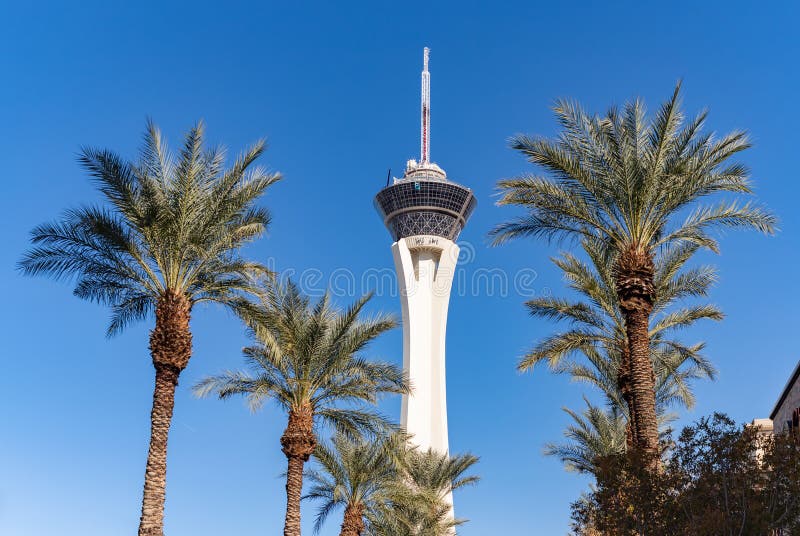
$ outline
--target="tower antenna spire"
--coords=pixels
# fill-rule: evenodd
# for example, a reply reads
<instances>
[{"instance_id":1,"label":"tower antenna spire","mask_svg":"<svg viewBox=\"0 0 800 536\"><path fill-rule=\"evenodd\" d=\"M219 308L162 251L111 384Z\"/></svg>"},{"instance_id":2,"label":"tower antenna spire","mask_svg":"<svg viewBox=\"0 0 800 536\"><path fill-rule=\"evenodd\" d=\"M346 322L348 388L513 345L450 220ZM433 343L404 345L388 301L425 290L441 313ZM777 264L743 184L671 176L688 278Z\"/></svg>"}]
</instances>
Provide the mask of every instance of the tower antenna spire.
<instances>
[{"instance_id":1,"label":"tower antenna spire","mask_svg":"<svg viewBox=\"0 0 800 536\"><path fill-rule=\"evenodd\" d=\"M430 160L430 74L428 68L430 48L425 47L423 57L423 69L421 77L422 88L421 89L421 149L420 164L427 164Z\"/></svg>"}]
</instances>

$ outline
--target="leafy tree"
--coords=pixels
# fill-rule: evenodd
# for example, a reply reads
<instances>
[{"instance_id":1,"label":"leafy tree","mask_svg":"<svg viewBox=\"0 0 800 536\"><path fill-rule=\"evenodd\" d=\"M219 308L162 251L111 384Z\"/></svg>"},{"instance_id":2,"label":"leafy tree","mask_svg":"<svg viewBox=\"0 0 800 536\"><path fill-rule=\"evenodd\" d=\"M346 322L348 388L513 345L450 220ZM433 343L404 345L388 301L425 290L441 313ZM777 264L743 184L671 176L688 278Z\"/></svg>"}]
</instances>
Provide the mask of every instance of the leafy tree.
<instances>
[{"instance_id":1,"label":"leafy tree","mask_svg":"<svg viewBox=\"0 0 800 536\"><path fill-rule=\"evenodd\" d=\"M516 205L525 209L525 215L497 226L492 232L496 244L526 236L554 239L579 238L608 249L614 287L628 342L630 415L635 446L653 454L658 451L658 428L650 338L650 319L657 296L655 255L664 248L674 252L689 252L693 246L718 251L718 244L710 232L718 227L751 227L767 233L773 232L776 219L762 208L725 199L710 203L703 200L717 193L752 194L746 166L731 162L732 157L750 146L745 133L736 131L719 139L702 131L706 117L706 111L687 122L679 106L679 85L653 118L647 119L642 101L628 102L621 111L613 107L603 116L590 115L573 102L559 101L554 109L563 132L555 139L517 135L510 145L545 170L546 176L524 176L500 181L500 205Z\"/></svg>"},{"instance_id":2,"label":"leafy tree","mask_svg":"<svg viewBox=\"0 0 800 536\"><path fill-rule=\"evenodd\" d=\"M797 435L765 436L752 426L739 427L725 415L715 414L684 429L674 444L668 437L662 444L666 461L661 471L649 471L650 464L639 451L610 456L598 462L597 487L573 505L574 530L578 534L601 534L614 536L646 534L656 536L683 534L695 536L793 534L800 530L800 442Z\"/></svg>"},{"instance_id":3,"label":"leafy tree","mask_svg":"<svg viewBox=\"0 0 800 536\"><path fill-rule=\"evenodd\" d=\"M232 167L225 169L225 152L222 148L208 149L204 146L204 128L201 122L190 130L177 157L169 152L158 128L149 121L138 160L130 163L111 151L84 148L78 159L96 183L107 204L71 209L58 221L33 228L32 246L19 265L26 275L47 275L57 279L74 279L74 295L112 307L108 336L118 333L131 322L155 314L155 326L150 335L150 350L155 372L155 386L151 416L151 435L146 467L139 536L162 536L165 497L167 442L173 412L175 391L180 375L190 360L192 349L190 318L195 303L212 302L237 310L248 308L247 295L255 292L255 280L269 273L263 266L243 259L238 251L246 243L264 234L270 219L268 212L254 203L280 176L252 166L266 146L260 140L238 157Z\"/></svg>"},{"instance_id":4,"label":"leafy tree","mask_svg":"<svg viewBox=\"0 0 800 536\"><path fill-rule=\"evenodd\" d=\"M272 285L264 293L262 303L247 315L243 315L258 343L244 349L245 358L252 369L250 373L229 371L201 381L194 390L200 397L215 393L222 399L237 395L245 395L252 410L256 410L268 400L274 400L288 415L288 422L280 442L288 463L286 488L287 502L284 536L300 536L300 510L304 464L314 452L318 443L314 425L321 421L350 436L366 433L373 434L391 429L385 419L370 409L363 407L363 403L375 403L380 393L409 393L407 380L399 368L389 363L368 361L362 355L366 346L381 334L395 327L397 322L391 317L382 315L363 319L362 312L370 297L366 295L344 311L333 308L328 292L314 304L295 285L290 283Z\"/></svg>"}]
</instances>

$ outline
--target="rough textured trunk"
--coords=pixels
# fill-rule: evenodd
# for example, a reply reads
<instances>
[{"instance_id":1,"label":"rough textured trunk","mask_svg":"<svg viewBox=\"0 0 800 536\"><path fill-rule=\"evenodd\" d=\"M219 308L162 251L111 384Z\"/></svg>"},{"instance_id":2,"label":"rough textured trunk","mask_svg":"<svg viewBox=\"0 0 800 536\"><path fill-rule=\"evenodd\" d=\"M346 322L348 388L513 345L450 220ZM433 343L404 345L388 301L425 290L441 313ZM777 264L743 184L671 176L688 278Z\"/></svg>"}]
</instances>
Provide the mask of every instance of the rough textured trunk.
<instances>
[{"instance_id":1,"label":"rough textured trunk","mask_svg":"<svg viewBox=\"0 0 800 536\"><path fill-rule=\"evenodd\" d=\"M637 247L632 247L622 252L615 268L615 283L621 311L625 320L629 360L624 380L626 391L622 393L629 405L633 443L636 448L649 455L655 455L658 451L658 427L655 397L655 377L650 354L649 327L649 319L655 299L654 274L654 266L651 254Z\"/></svg>"},{"instance_id":2,"label":"rough textured trunk","mask_svg":"<svg viewBox=\"0 0 800 536\"><path fill-rule=\"evenodd\" d=\"M625 429L626 439L626 446L627 452L635 448L634 427L633 423L630 420L626 425L626 431ZM629 409L632 405L629 401L628 405Z\"/></svg>"},{"instance_id":3,"label":"rough textured trunk","mask_svg":"<svg viewBox=\"0 0 800 536\"><path fill-rule=\"evenodd\" d=\"M282 450L287 458L288 464L286 488L287 500L284 536L301 536L301 521L300 504L302 492L304 464L313 453L316 447L316 441L313 431L313 408L309 405L290 410L288 424L286 429L281 439Z\"/></svg>"},{"instance_id":4,"label":"rough textured trunk","mask_svg":"<svg viewBox=\"0 0 800 536\"><path fill-rule=\"evenodd\" d=\"M167 459L168 435L173 413L176 386L181 372L186 366L191 356L191 334L189 328L191 304L186 297L168 291L158 302L156 310L156 325L150 336L150 349L156 374L151 417L151 436L146 468L140 523L138 532L139 536L163 536Z\"/></svg>"},{"instance_id":5,"label":"rough textured trunk","mask_svg":"<svg viewBox=\"0 0 800 536\"><path fill-rule=\"evenodd\" d=\"M626 427L626 447L629 451L635 447L634 431L636 426L636 416L631 387L631 373L630 354L626 338L626 346L620 349L620 353L621 359L617 376L617 386L628 409L628 419Z\"/></svg>"},{"instance_id":6,"label":"rough textured trunk","mask_svg":"<svg viewBox=\"0 0 800 536\"><path fill-rule=\"evenodd\" d=\"M631 382L632 400L636 418L633 428L636 447L646 453L652 455L658 453L658 426L655 395L655 378L649 348L649 315L641 311L636 311L626 316L626 327L631 349Z\"/></svg>"},{"instance_id":7,"label":"rough textured trunk","mask_svg":"<svg viewBox=\"0 0 800 536\"><path fill-rule=\"evenodd\" d=\"M345 510L343 522L341 526L340 536L361 536L362 533L365 527L363 517L363 506L359 504L349 504Z\"/></svg>"}]
</instances>

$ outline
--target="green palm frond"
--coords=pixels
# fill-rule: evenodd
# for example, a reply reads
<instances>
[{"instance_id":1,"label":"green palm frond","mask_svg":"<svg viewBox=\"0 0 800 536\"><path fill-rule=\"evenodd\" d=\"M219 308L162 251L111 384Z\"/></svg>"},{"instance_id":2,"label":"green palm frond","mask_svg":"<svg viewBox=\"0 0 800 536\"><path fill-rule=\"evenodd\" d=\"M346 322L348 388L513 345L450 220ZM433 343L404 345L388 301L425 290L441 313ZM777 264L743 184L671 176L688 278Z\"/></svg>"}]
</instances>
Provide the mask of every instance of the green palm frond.
<instances>
[{"instance_id":1,"label":"green palm frond","mask_svg":"<svg viewBox=\"0 0 800 536\"><path fill-rule=\"evenodd\" d=\"M196 385L194 391L199 396L217 395L222 398L238 395L244 396L252 410L256 410L271 399L287 411L310 407L318 423L325 424L351 438L367 433L374 436L393 430L393 426L382 416L369 407L383 394L409 392L408 380L400 368L390 363L365 359L361 354L372 340L396 326L396 319L386 315L364 316L364 308L371 296L364 296L345 310L335 309L327 293L314 303L291 281L284 283L275 281L260 290L261 302L239 311L257 343L243 350L250 371L232 371L204 379Z\"/></svg>"},{"instance_id":2,"label":"green palm frond","mask_svg":"<svg viewBox=\"0 0 800 536\"><path fill-rule=\"evenodd\" d=\"M708 304L683 308L665 314L658 319L650 330L651 337L661 332L690 326L699 320L706 319L719 321L723 319L724 315L716 306Z\"/></svg>"},{"instance_id":3,"label":"green palm frond","mask_svg":"<svg viewBox=\"0 0 800 536\"><path fill-rule=\"evenodd\" d=\"M580 414L568 408L562 408L570 417L572 421L564 431L565 442L558 443L548 443L544 449L544 454L558 458L567 470L585 474L595 474L598 462L604 458L624 453L626 449L626 438L627 416L616 406L612 405L605 408L595 406L584 396L585 408ZM659 424L663 431L675 416L663 412L659 417Z\"/></svg>"},{"instance_id":4,"label":"green palm frond","mask_svg":"<svg viewBox=\"0 0 800 536\"><path fill-rule=\"evenodd\" d=\"M320 443L315 453L315 468L307 472L311 485L304 498L320 503L314 528L318 532L333 511L359 506L365 522L365 534L375 536L446 536L453 527L465 522L461 519L452 519L450 503L445 499L451 491L477 482L477 476L467 474L478 460L472 455L449 456L430 451L421 452L408 445L408 435L394 432L375 441L335 434L330 443Z\"/></svg>"},{"instance_id":5,"label":"green palm frond","mask_svg":"<svg viewBox=\"0 0 800 536\"><path fill-rule=\"evenodd\" d=\"M453 528L467 521L452 517L452 508L446 497L454 490L477 483L478 477L467 473L477 463L478 458L469 454L450 456L430 450L422 451L412 448L407 450L402 461L398 466L397 477L394 488L390 491L388 503L369 512L366 536L445 536L452 534Z\"/></svg>"},{"instance_id":6,"label":"green palm frond","mask_svg":"<svg viewBox=\"0 0 800 536\"><path fill-rule=\"evenodd\" d=\"M539 236L550 239L577 238L602 241L620 252L632 246L652 252L661 247L692 245L717 251L717 243L710 231L720 227L747 227L771 234L775 230L776 218L761 207L729 201L701 205L710 196L721 193L748 195L751 191L747 168L730 159L750 146L746 134L737 131L720 138L702 132L706 117L705 111L688 122L681 109L679 83L670 98L653 117L648 118L642 102L638 99L628 103L621 109L612 108L603 116L591 115L571 101L558 101L553 109L562 130L556 139L519 135L511 139L510 146L546 172L546 176L523 176L498 182L500 197L498 204L520 206L524 211L521 216L497 226L491 233L494 243L499 244L518 237ZM682 210L689 205L696 205L696 211L684 221L678 220Z\"/></svg>"},{"instance_id":7,"label":"green palm frond","mask_svg":"<svg viewBox=\"0 0 800 536\"><path fill-rule=\"evenodd\" d=\"M465 474L479 461L478 457L471 454L463 454L451 456L443 455L431 450L423 451L414 450L409 453L405 469L415 486L422 488L436 490L446 493L478 482L479 477Z\"/></svg>"},{"instance_id":8,"label":"green palm frond","mask_svg":"<svg viewBox=\"0 0 800 536\"><path fill-rule=\"evenodd\" d=\"M519 362L519 371L529 371L539 363L545 363L552 372L568 375L575 380L588 383L601 391L612 405L617 405L623 414L625 404L620 393L617 379L623 351L627 346L625 326L614 290L608 250L596 241L583 241L582 245L591 263L586 263L567 253L556 259L556 264L563 270L571 288L578 293L578 299L568 300L549 297L538 298L525 303L532 315L569 324L569 329L541 339ZM690 270L682 270L696 246L664 248L656 258L656 300L650 328L651 357L656 378L657 404L663 408L673 403L679 403L691 408L694 399L690 387L691 382L699 378L714 378L715 369L701 354L702 345L687 346L672 338L676 331L690 326L701 320L721 320L723 316L719 308L708 304L692 305L673 310L668 307L680 299L704 297L710 284L716 279L716 272L710 267Z\"/></svg>"},{"instance_id":9,"label":"green palm frond","mask_svg":"<svg viewBox=\"0 0 800 536\"><path fill-rule=\"evenodd\" d=\"M83 148L78 160L92 178L106 203L98 207L85 207L67 211L58 221L37 226L31 233L32 246L18 265L24 274L74 279L76 296L110 306L113 314L107 334L114 335L129 324L150 314L160 296L169 291L184 295L192 303L211 300L236 310L243 307L243 301L256 292L258 280L270 274L261 264L245 261L240 255L241 247L264 233L270 221L269 213L254 203L281 176L253 166L264 150L265 144L261 140L241 154L230 168L224 169L225 153L221 148L205 149L203 123L191 128L177 157L170 153L158 128L148 120L143 146L135 163L107 150Z\"/></svg>"},{"instance_id":10,"label":"green palm frond","mask_svg":"<svg viewBox=\"0 0 800 536\"><path fill-rule=\"evenodd\" d=\"M626 446L626 431L627 421L626 416L613 409L605 410L591 404L588 399L584 398L586 407L581 415L567 408L562 409L572 418L573 424L568 425L564 433L567 443L550 443L545 446L544 455L558 457L569 471L593 474L596 468L596 464L599 458L619 454L625 452Z\"/></svg>"},{"instance_id":11,"label":"green palm frond","mask_svg":"<svg viewBox=\"0 0 800 536\"><path fill-rule=\"evenodd\" d=\"M591 386L602 393L606 401L606 409L594 406L587 400L587 407L582 414L565 409L574 422L565 430L565 442L547 444L545 453L559 458L569 470L592 474L597 458L621 452L626 448L627 404L620 391L618 376L627 339L624 323L613 288L614 283L610 270L609 254L595 241L583 241L589 264L570 254L564 254L556 263L563 271L572 289L578 293L578 299L537 298L525 304L533 315L566 324L567 330L542 339L519 363L520 371L530 370L538 363L546 363L550 370ZM703 344L686 345L674 338L675 332L704 319L720 320L723 314L713 305L702 304L673 309L669 307L679 299L703 297L716 276L714 270L707 267L691 270L682 269L698 246L685 246L662 249L655 258L656 272L656 298L650 331L651 359L656 380L655 391L656 410L662 424L669 420L669 407L677 405L691 408L695 401L692 385L697 379L714 378L716 370L702 354Z\"/></svg>"},{"instance_id":12,"label":"green palm frond","mask_svg":"<svg viewBox=\"0 0 800 536\"><path fill-rule=\"evenodd\" d=\"M314 527L315 532L319 531L330 513L339 508L343 509L350 505L357 505L362 508L367 522L377 516L394 497L398 482L398 462L404 455L406 436L399 433L381 437L377 442L340 434L334 435L330 443L319 443L314 455L318 468L306 472L312 486L303 498L321 502Z\"/></svg>"}]
</instances>

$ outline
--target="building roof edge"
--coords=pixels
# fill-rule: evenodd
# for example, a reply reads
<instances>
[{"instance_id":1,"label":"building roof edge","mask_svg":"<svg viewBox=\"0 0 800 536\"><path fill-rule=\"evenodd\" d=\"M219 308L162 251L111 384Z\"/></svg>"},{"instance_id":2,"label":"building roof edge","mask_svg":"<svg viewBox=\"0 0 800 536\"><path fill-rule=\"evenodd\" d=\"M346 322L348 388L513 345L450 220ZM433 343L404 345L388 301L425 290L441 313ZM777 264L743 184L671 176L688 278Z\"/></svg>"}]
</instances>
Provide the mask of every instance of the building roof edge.
<instances>
[{"instance_id":1,"label":"building roof edge","mask_svg":"<svg viewBox=\"0 0 800 536\"><path fill-rule=\"evenodd\" d=\"M800 375L800 359L795 368L775 405L770 415L770 419L774 419L778 411L788 395L789 392L796 381Z\"/></svg>"}]
</instances>

